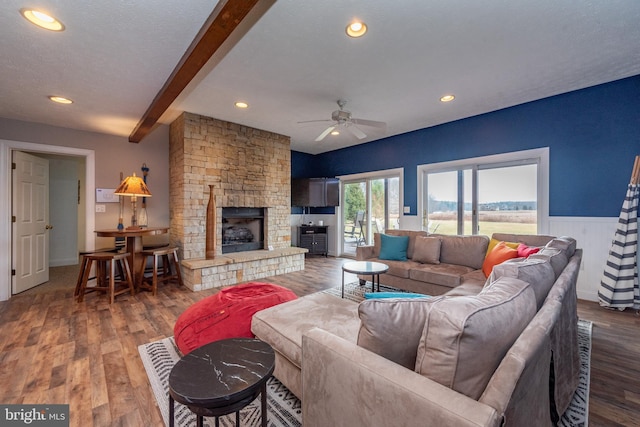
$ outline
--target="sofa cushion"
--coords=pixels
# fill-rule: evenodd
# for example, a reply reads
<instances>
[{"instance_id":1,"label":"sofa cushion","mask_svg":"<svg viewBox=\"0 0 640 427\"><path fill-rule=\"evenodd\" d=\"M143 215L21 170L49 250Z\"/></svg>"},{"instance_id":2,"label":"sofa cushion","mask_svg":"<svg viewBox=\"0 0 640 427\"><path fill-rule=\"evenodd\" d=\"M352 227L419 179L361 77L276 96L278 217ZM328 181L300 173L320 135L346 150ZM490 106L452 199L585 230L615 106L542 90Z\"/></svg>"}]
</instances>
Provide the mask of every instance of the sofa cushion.
<instances>
[{"instance_id":1,"label":"sofa cushion","mask_svg":"<svg viewBox=\"0 0 640 427\"><path fill-rule=\"evenodd\" d=\"M555 281L555 275L550 263L548 260L540 259L531 259L519 258L508 260L495 266L489 280L493 282L501 277L513 277L524 281L530 284L534 292L538 311L541 307Z\"/></svg>"},{"instance_id":2,"label":"sofa cushion","mask_svg":"<svg viewBox=\"0 0 640 427\"><path fill-rule=\"evenodd\" d=\"M380 234L381 243L379 259L384 260L407 261L407 251L409 240L409 236L393 236L384 234Z\"/></svg>"},{"instance_id":3,"label":"sofa cushion","mask_svg":"<svg viewBox=\"0 0 640 427\"><path fill-rule=\"evenodd\" d=\"M574 255L576 248L576 240L570 237L563 236L563 237L554 238L554 239L547 243L546 248L558 249L564 252L568 260L570 258Z\"/></svg>"},{"instance_id":4,"label":"sofa cushion","mask_svg":"<svg viewBox=\"0 0 640 427\"><path fill-rule=\"evenodd\" d=\"M497 265L509 259L516 258L517 256L517 249L512 248L507 246L505 242L499 242L486 256L482 266L482 270L485 276L489 277L493 268Z\"/></svg>"},{"instance_id":5,"label":"sofa cushion","mask_svg":"<svg viewBox=\"0 0 640 427\"><path fill-rule=\"evenodd\" d=\"M432 237L418 236L415 241L415 245L412 259L417 262L432 264L439 264L440 262L441 238L437 237Z\"/></svg>"},{"instance_id":6,"label":"sofa cushion","mask_svg":"<svg viewBox=\"0 0 640 427\"><path fill-rule=\"evenodd\" d=\"M256 337L266 342L299 368L301 367L301 350L303 333L310 329L319 325L324 329L351 342L356 343L359 326L357 303L325 293L319 292L257 312L253 317L251 328Z\"/></svg>"},{"instance_id":7,"label":"sofa cushion","mask_svg":"<svg viewBox=\"0 0 640 427\"><path fill-rule=\"evenodd\" d=\"M437 265L431 264L422 264L416 263L417 265L411 268L409 272L409 278L419 281L426 282L449 287L453 287L458 286L461 282L461 276L472 271L472 268L460 265L446 264L442 263Z\"/></svg>"},{"instance_id":8,"label":"sofa cushion","mask_svg":"<svg viewBox=\"0 0 640 427\"><path fill-rule=\"evenodd\" d=\"M413 258L414 249L417 236L428 236L427 232L423 231L407 230L400 230L388 229L384 232L388 235L397 236L405 236L409 237L409 242L407 250L407 256L409 259ZM375 242L375 234L374 236L374 244Z\"/></svg>"},{"instance_id":9,"label":"sofa cushion","mask_svg":"<svg viewBox=\"0 0 640 427\"><path fill-rule=\"evenodd\" d=\"M360 319L360 328L358 334L357 344L361 347L365 348L411 370L415 368L417 350L429 309L437 298L420 298L396 299L375 299L362 301L357 308Z\"/></svg>"},{"instance_id":10,"label":"sofa cushion","mask_svg":"<svg viewBox=\"0 0 640 427\"><path fill-rule=\"evenodd\" d=\"M378 260L390 267L389 268L386 273L386 274L402 278L409 278L411 269L420 267L422 264L409 260L405 261L400 261ZM371 277L369 274L369 279Z\"/></svg>"},{"instance_id":11,"label":"sofa cushion","mask_svg":"<svg viewBox=\"0 0 640 427\"><path fill-rule=\"evenodd\" d=\"M484 277L484 272L480 269L474 270L461 276L461 286L466 284L475 286L479 286L481 289L488 282L488 278Z\"/></svg>"},{"instance_id":12,"label":"sofa cushion","mask_svg":"<svg viewBox=\"0 0 640 427\"><path fill-rule=\"evenodd\" d=\"M568 259L566 255L562 250L558 249L554 249L545 247L535 254L529 256L528 259L541 259L549 261L553 270L554 270L555 278L557 279L564 269L568 262Z\"/></svg>"},{"instance_id":13,"label":"sofa cushion","mask_svg":"<svg viewBox=\"0 0 640 427\"><path fill-rule=\"evenodd\" d=\"M441 263L453 264L471 267L473 269L481 269L484 261L490 237L482 235L462 236L440 235L442 238L440 260Z\"/></svg>"},{"instance_id":14,"label":"sofa cushion","mask_svg":"<svg viewBox=\"0 0 640 427\"><path fill-rule=\"evenodd\" d=\"M422 375L476 400L480 397L494 372L509 349L536 313L535 295L529 284L514 278L503 277L484 289L476 296L444 297L433 302L428 314L418 348L415 371Z\"/></svg>"},{"instance_id":15,"label":"sofa cushion","mask_svg":"<svg viewBox=\"0 0 640 427\"><path fill-rule=\"evenodd\" d=\"M483 289L483 285L479 285L474 283L463 283L447 292L443 295L450 296L474 296L480 293ZM484 277L483 273L479 270L478 270L483 277Z\"/></svg>"}]
</instances>

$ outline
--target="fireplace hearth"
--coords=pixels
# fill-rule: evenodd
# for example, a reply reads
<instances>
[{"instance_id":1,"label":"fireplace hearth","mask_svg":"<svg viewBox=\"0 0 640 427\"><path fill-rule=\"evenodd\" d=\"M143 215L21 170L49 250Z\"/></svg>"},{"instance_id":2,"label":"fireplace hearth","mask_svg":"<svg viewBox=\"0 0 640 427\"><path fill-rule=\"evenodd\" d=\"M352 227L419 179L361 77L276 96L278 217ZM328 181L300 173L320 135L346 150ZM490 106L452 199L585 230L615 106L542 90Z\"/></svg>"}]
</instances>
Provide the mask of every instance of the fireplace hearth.
<instances>
[{"instance_id":1,"label":"fireplace hearth","mask_svg":"<svg viewBox=\"0 0 640 427\"><path fill-rule=\"evenodd\" d=\"M264 249L264 230L265 208L230 207L222 208L222 254L229 253Z\"/></svg>"}]
</instances>

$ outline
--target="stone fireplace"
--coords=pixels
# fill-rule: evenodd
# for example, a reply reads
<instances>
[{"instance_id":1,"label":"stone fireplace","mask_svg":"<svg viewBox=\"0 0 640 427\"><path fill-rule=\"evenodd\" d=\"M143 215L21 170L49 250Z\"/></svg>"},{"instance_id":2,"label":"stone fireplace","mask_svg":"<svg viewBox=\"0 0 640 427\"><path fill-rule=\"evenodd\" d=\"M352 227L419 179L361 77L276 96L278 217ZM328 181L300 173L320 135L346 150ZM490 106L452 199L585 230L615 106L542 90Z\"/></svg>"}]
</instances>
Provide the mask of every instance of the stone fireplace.
<instances>
[{"instance_id":1,"label":"stone fireplace","mask_svg":"<svg viewBox=\"0 0 640 427\"><path fill-rule=\"evenodd\" d=\"M290 137L185 112L172 123L170 129L170 243L179 247L184 283L193 290L207 289L304 269L304 252L291 246L290 209ZM213 185L218 223L216 227L216 258L209 260L205 259L205 239L206 207L209 200L209 185ZM225 224L222 217L240 207L252 210L262 210L262 229L250 228L248 218L227 218ZM228 240L246 240L250 231L253 236L262 234L262 248L242 247L242 251L232 250L241 248ZM231 233L223 236L224 228L236 227ZM233 245L223 249L223 245Z\"/></svg>"}]
</instances>

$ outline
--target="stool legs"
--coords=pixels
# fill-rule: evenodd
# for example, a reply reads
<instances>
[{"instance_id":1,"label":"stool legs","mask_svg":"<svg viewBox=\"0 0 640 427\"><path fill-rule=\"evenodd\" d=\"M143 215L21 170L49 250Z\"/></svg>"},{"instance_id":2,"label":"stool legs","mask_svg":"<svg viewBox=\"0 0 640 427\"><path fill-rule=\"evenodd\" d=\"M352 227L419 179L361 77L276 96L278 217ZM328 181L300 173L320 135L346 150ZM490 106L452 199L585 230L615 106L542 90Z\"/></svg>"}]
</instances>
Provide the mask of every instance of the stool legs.
<instances>
[{"instance_id":1,"label":"stool legs","mask_svg":"<svg viewBox=\"0 0 640 427\"><path fill-rule=\"evenodd\" d=\"M180 266L177 254L177 248L161 248L157 249L144 251L140 254L142 261L139 270L139 281L137 285L139 289L146 289L151 290L153 296L157 294L158 283L175 280L179 286L183 285L181 274ZM148 257L152 257L152 273L151 277L144 277Z\"/></svg>"},{"instance_id":2,"label":"stool legs","mask_svg":"<svg viewBox=\"0 0 640 427\"><path fill-rule=\"evenodd\" d=\"M80 271L74 292L78 302L82 302L84 298L85 293L95 291L107 292L110 304L114 302L115 296L128 291L132 296L136 294L131 270L127 258L128 254L114 253L91 253L83 256ZM96 273L96 286L92 287L88 287L89 275L94 262Z\"/></svg>"}]
</instances>

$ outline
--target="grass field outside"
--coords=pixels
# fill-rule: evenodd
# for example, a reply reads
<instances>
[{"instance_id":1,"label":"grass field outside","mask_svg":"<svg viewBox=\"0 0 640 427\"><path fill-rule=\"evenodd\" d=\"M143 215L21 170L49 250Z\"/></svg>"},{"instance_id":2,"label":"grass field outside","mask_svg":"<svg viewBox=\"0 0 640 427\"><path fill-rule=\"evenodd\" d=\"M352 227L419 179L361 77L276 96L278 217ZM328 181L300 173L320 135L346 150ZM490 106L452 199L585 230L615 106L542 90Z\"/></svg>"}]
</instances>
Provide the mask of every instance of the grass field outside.
<instances>
[{"instance_id":1,"label":"grass field outside","mask_svg":"<svg viewBox=\"0 0 640 427\"><path fill-rule=\"evenodd\" d=\"M491 236L495 232L503 233L526 234L537 234L537 224L536 211L481 211L479 215L479 234ZM430 227L430 231L435 233L453 235L457 234L457 222L455 213L435 213L429 215ZM464 225L464 234L471 234L471 215L466 213Z\"/></svg>"}]
</instances>

